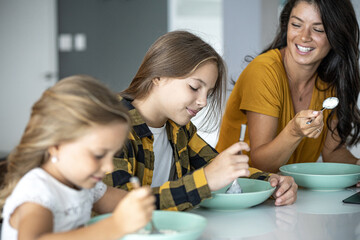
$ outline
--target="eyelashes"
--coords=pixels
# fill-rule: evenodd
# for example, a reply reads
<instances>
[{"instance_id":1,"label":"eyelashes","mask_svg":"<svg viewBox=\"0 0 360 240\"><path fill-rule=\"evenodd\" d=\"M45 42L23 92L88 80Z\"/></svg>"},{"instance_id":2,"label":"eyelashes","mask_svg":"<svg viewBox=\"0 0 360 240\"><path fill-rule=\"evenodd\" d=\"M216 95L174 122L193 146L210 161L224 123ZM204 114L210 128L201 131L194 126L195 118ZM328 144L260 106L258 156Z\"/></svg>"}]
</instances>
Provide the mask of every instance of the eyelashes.
<instances>
[{"instance_id":1,"label":"eyelashes","mask_svg":"<svg viewBox=\"0 0 360 240\"><path fill-rule=\"evenodd\" d=\"M313 28L314 31L320 33L324 33L325 31L323 29ZM300 28L302 26L300 25L295 23L291 23L292 26L296 28Z\"/></svg>"},{"instance_id":2,"label":"eyelashes","mask_svg":"<svg viewBox=\"0 0 360 240\"><path fill-rule=\"evenodd\" d=\"M94 157L96 160L100 160L104 158L105 155L96 155Z\"/></svg>"},{"instance_id":3,"label":"eyelashes","mask_svg":"<svg viewBox=\"0 0 360 240\"><path fill-rule=\"evenodd\" d=\"M198 89L199 88L195 88L190 85L189 86L192 91L197 91Z\"/></svg>"}]
</instances>

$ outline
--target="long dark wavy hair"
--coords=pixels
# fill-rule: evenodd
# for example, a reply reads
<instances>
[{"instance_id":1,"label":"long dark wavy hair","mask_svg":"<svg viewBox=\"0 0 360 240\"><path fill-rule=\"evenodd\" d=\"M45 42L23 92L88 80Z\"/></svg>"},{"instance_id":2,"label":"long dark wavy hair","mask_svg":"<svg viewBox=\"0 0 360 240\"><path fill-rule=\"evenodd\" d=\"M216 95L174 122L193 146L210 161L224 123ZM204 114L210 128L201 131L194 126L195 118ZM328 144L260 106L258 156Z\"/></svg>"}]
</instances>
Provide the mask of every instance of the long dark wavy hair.
<instances>
[{"instance_id":1,"label":"long dark wavy hair","mask_svg":"<svg viewBox=\"0 0 360 240\"><path fill-rule=\"evenodd\" d=\"M287 31L289 19L292 9L301 1L316 5L319 10L326 34L331 47L330 51L320 64L317 70L318 76L329 85L329 89L335 92L340 101L338 107L331 112L327 121L327 125L333 134L335 129L332 129L330 124L336 112L338 122L336 129L341 139L339 147L345 144L349 146L356 145L360 140L359 134L360 132L360 112L357 104L357 100L360 90L359 67L359 27L354 9L350 0L288 0L281 13L279 29L273 42L263 52L273 49L281 49L287 46Z\"/></svg>"}]
</instances>

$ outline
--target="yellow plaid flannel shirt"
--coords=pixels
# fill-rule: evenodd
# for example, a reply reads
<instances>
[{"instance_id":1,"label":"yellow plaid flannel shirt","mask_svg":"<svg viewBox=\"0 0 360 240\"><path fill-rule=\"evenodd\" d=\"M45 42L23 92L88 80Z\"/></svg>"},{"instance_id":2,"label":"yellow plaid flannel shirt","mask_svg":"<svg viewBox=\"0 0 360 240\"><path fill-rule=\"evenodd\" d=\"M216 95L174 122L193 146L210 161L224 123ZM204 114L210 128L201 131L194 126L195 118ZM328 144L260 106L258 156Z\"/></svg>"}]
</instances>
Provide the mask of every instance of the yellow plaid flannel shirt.
<instances>
[{"instance_id":1,"label":"yellow plaid flannel shirt","mask_svg":"<svg viewBox=\"0 0 360 240\"><path fill-rule=\"evenodd\" d=\"M197 133L196 127L190 122L185 126L180 126L169 119L166 125L167 134L174 154L175 174L175 179L170 181L165 182L162 186L151 188L156 198L156 205L157 209L178 211L190 209L198 204L204 199L211 197L211 192L207 183L204 171L204 167L209 163L218 155L217 151L205 142ZM128 190L132 190L129 181L130 177L135 176L139 178L142 185L151 185L152 181L154 165L153 136L151 132L138 111L134 107L128 99L121 98L121 102L128 108L132 121L132 128L129 135L128 140L125 144L123 150L114 156L114 171L106 176L103 181L108 185ZM254 169L250 169L251 174L250 178L266 180L270 174Z\"/></svg>"}]
</instances>

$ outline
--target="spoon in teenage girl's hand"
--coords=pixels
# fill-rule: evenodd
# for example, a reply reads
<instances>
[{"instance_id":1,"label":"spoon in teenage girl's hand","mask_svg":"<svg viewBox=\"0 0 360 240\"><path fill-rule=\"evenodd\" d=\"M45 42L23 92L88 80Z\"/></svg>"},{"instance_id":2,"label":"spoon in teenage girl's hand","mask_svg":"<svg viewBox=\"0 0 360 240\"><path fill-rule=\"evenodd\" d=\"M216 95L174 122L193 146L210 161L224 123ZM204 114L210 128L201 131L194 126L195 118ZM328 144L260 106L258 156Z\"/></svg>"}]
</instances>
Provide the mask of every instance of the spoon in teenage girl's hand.
<instances>
[{"instance_id":1,"label":"spoon in teenage girl's hand","mask_svg":"<svg viewBox=\"0 0 360 240\"><path fill-rule=\"evenodd\" d=\"M140 182L138 178L139 177L134 176L130 178L130 182L132 185L134 189L136 189L140 187ZM150 221L151 227L150 234L162 234L156 227L154 224L154 223L151 219Z\"/></svg>"},{"instance_id":2,"label":"spoon in teenage girl's hand","mask_svg":"<svg viewBox=\"0 0 360 240\"><path fill-rule=\"evenodd\" d=\"M238 194L242 193L242 191L241 187L238 182L236 178L231 185L226 191L225 193L228 194ZM242 142L244 141L245 133L246 129L246 125L242 123L241 128L239 141ZM241 150L239 154L242 154Z\"/></svg>"},{"instance_id":3,"label":"spoon in teenage girl's hand","mask_svg":"<svg viewBox=\"0 0 360 240\"><path fill-rule=\"evenodd\" d=\"M323 101L323 106L322 104L323 108L322 107L321 112L326 109L333 109L338 105L339 101L340 100L336 97L330 97L328 98ZM314 119L312 119L305 123L307 124L311 124Z\"/></svg>"}]
</instances>

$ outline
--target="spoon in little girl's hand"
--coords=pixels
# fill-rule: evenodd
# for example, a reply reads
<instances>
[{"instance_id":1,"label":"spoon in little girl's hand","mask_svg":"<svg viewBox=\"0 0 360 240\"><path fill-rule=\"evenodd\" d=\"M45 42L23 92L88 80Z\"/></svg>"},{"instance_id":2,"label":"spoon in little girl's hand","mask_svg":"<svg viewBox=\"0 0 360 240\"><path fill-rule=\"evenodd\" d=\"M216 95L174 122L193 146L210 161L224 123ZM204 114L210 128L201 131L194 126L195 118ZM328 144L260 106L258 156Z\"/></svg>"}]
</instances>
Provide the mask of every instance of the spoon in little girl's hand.
<instances>
[{"instance_id":1,"label":"spoon in little girl's hand","mask_svg":"<svg viewBox=\"0 0 360 240\"><path fill-rule=\"evenodd\" d=\"M140 182L138 178L139 177L134 176L130 178L130 182L132 185L134 189L136 189L140 187ZM150 219L151 229L150 234L164 234L162 233L158 230L154 224L155 223L151 220Z\"/></svg>"},{"instance_id":2,"label":"spoon in little girl's hand","mask_svg":"<svg viewBox=\"0 0 360 240\"><path fill-rule=\"evenodd\" d=\"M323 108L320 110L321 112L326 109L333 109L338 105L339 101L339 99L335 97L330 97L326 99L323 102ZM307 124L311 124L314 119L312 119L305 123Z\"/></svg>"}]
</instances>

